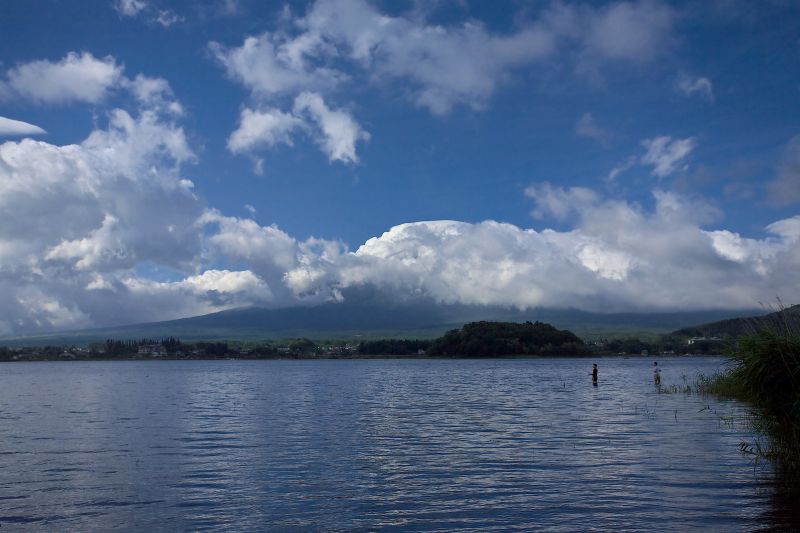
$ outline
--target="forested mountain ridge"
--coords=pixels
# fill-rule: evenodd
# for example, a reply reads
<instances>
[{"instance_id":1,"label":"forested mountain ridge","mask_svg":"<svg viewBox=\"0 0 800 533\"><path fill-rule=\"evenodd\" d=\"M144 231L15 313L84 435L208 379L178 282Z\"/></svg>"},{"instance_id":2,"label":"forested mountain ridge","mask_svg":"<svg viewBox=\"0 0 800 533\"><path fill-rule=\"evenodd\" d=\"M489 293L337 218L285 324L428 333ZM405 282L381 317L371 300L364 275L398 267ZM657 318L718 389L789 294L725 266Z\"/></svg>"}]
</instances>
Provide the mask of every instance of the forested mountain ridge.
<instances>
[{"instance_id":1,"label":"forested mountain ridge","mask_svg":"<svg viewBox=\"0 0 800 533\"><path fill-rule=\"evenodd\" d=\"M186 341L211 340L242 340L281 339L303 337L315 339L354 339L359 341L369 339L406 338L432 339L467 323L485 320L508 322L542 321L567 330L587 339L664 335L678 328L731 317L754 315L758 311L701 311L658 313L595 313L573 309L549 309L539 308L523 310L493 306L444 305L428 302L391 305L380 302L345 302L313 306L270 309L256 307L233 309L212 314L167 321L59 332L26 337L0 338L0 344L8 345L85 344L110 338L122 339L160 338L174 336Z\"/></svg>"},{"instance_id":2,"label":"forested mountain ridge","mask_svg":"<svg viewBox=\"0 0 800 533\"><path fill-rule=\"evenodd\" d=\"M698 337L717 337L725 339L730 339L747 335L766 325L778 325L790 317L800 317L800 303L763 315L728 319L680 329L673 332L673 336Z\"/></svg>"}]
</instances>

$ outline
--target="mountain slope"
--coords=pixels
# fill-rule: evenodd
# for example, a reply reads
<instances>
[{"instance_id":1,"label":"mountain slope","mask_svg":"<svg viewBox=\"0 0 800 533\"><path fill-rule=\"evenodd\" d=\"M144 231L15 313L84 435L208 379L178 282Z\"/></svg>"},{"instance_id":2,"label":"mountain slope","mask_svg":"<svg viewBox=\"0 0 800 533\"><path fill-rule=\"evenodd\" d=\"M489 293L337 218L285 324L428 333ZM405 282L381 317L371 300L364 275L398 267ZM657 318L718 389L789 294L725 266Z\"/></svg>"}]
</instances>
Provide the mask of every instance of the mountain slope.
<instances>
[{"instance_id":1,"label":"mountain slope","mask_svg":"<svg viewBox=\"0 0 800 533\"><path fill-rule=\"evenodd\" d=\"M680 329L671 333L677 336L734 338L751 333L760 326L780 323L788 318L795 319L800 318L800 304L770 313L754 316L733 318Z\"/></svg>"},{"instance_id":2,"label":"mountain slope","mask_svg":"<svg viewBox=\"0 0 800 533\"><path fill-rule=\"evenodd\" d=\"M246 308L169 321L57 333L33 337L0 339L0 345L40 345L83 344L109 338L124 339L160 338L174 336L186 340L250 340L304 337L316 339L333 338L380 338L384 337L433 338L469 322L488 320L512 322L543 321L562 329L568 329L585 338L617 336L643 336L667 333L677 328L724 318L753 315L753 311L738 312L710 311L641 314L633 313L602 314L575 310L532 309L523 311L499 307L420 304L393 305L382 303L354 303L344 302L308 307L297 307L277 309Z\"/></svg>"}]
</instances>

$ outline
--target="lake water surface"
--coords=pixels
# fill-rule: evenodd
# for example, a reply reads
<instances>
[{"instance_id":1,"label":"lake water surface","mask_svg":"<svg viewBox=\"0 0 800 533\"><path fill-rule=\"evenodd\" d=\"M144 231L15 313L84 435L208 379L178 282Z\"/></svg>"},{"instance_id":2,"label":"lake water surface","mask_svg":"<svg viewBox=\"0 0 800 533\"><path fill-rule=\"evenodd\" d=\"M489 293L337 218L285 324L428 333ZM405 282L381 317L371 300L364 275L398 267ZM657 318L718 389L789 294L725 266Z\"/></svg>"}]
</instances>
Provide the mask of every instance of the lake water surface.
<instances>
[{"instance_id":1,"label":"lake water surface","mask_svg":"<svg viewBox=\"0 0 800 533\"><path fill-rule=\"evenodd\" d=\"M744 531L770 525L777 515L767 466L739 452L740 442L753 439L747 428L727 418L743 414L741 405L698 396L657 394L652 383L652 359L599 358L600 385L591 386L591 359L68 362L0 364L0 523L2 529L81 530L448 530L465 528L478 530L631 531L669 530ZM664 386L720 370L724 360L716 358L660 358Z\"/></svg>"}]
</instances>

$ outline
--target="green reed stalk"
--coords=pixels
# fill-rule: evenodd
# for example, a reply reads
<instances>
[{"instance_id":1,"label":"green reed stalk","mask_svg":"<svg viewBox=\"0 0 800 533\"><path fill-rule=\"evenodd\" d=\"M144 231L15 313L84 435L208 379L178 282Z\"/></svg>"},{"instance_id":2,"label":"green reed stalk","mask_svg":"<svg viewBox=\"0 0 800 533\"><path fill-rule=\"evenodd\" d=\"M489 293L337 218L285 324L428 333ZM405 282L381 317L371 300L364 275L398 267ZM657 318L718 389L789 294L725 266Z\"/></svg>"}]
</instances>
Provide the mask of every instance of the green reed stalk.
<instances>
[{"instance_id":1,"label":"green reed stalk","mask_svg":"<svg viewBox=\"0 0 800 533\"><path fill-rule=\"evenodd\" d=\"M795 479L800 480L800 311L797 307L788 309L782 307L767 319L754 319L748 335L739 339L731 351L733 366L728 370L711 378L700 377L697 386L698 392L734 398L750 403L755 407L756 415L753 419L755 429L768 437L769 445L765 448L758 448L758 455L776 459L781 467Z\"/></svg>"}]
</instances>

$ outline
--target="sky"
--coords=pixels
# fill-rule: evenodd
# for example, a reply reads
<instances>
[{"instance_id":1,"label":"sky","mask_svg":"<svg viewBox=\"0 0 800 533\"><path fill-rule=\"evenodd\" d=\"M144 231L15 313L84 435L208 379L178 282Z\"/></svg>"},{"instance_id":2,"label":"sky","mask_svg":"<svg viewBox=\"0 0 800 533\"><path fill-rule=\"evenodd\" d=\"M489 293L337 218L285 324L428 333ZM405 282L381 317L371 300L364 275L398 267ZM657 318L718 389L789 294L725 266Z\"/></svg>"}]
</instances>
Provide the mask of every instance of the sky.
<instances>
[{"instance_id":1,"label":"sky","mask_svg":"<svg viewBox=\"0 0 800 533\"><path fill-rule=\"evenodd\" d=\"M467 1L314 0L309 2L120 0L77 2L7 0L0 4L0 294L0 336L171 319L245 306L281 307L341 301L372 294L391 301L640 312L753 308L763 304L800 302L800 6L792 1Z\"/></svg>"}]
</instances>

